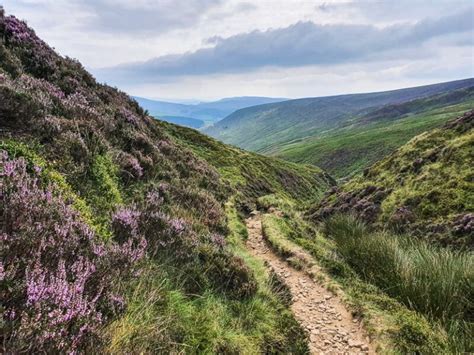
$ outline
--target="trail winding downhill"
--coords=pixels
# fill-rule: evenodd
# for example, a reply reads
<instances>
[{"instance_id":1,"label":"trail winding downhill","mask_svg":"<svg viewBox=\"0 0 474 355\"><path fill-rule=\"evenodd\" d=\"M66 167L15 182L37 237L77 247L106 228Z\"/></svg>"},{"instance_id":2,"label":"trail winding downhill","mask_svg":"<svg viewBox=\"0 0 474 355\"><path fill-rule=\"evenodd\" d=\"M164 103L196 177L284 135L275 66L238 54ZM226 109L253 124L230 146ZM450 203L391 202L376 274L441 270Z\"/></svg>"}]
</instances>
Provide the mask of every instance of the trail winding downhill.
<instances>
[{"instance_id":1,"label":"trail winding downhill","mask_svg":"<svg viewBox=\"0 0 474 355\"><path fill-rule=\"evenodd\" d=\"M293 301L291 308L298 322L308 331L310 350L312 354L376 354L359 321L353 318L340 299L317 283L304 272L294 268L272 251L263 236L262 230L261 217L259 213L253 213L246 221L248 232L247 246L251 254L263 260L278 274L284 279L291 292Z\"/></svg>"}]
</instances>

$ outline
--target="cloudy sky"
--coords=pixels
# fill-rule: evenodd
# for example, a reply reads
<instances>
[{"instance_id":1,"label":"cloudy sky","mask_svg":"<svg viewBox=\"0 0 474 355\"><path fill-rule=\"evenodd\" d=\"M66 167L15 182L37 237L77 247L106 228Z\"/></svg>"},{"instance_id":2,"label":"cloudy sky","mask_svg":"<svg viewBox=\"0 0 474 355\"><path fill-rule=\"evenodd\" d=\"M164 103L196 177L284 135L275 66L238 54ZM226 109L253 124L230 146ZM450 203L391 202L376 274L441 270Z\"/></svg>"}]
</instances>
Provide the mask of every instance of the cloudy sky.
<instances>
[{"instance_id":1,"label":"cloudy sky","mask_svg":"<svg viewBox=\"0 0 474 355\"><path fill-rule=\"evenodd\" d=\"M331 1L285 0L94 0L0 0L7 12L27 21L41 37L62 54L79 59L99 80L116 86L133 95L172 100L198 99L207 100L233 96L255 95L291 98L384 90L465 78L474 76L474 2L470 0L335 0Z\"/></svg>"}]
</instances>

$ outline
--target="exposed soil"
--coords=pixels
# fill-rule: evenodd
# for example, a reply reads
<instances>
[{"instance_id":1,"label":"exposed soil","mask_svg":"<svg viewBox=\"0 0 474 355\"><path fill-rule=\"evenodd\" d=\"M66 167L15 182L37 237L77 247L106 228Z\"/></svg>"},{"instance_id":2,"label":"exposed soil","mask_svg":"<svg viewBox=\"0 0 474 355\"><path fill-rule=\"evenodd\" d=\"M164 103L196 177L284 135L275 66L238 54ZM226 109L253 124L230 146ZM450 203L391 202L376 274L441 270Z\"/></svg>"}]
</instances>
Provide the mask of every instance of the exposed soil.
<instances>
[{"instance_id":1,"label":"exposed soil","mask_svg":"<svg viewBox=\"0 0 474 355\"><path fill-rule=\"evenodd\" d=\"M311 354L375 354L374 348L371 344L359 321L354 319L341 300L315 281L304 271L296 270L274 252L263 237L260 213L254 213L246 221L248 232L248 238L247 245L252 255L263 260L278 274L284 279L291 292L293 301L291 308L297 320L308 333ZM307 258L312 258L308 253Z\"/></svg>"}]
</instances>

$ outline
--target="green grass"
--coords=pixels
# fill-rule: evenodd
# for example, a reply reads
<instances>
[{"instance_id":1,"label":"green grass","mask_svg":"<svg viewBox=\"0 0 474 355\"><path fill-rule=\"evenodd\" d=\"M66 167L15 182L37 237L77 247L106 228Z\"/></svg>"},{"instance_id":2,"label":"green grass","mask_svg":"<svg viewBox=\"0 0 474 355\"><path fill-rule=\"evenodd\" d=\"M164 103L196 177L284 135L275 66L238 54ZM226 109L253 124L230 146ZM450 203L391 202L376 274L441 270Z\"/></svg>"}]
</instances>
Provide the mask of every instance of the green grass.
<instances>
[{"instance_id":1,"label":"green grass","mask_svg":"<svg viewBox=\"0 0 474 355\"><path fill-rule=\"evenodd\" d=\"M472 351L474 345L470 336L474 328L472 321L474 286L474 257L471 253L459 252L436 248L422 241L385 232L370 232L366 226L352 217L339 215L325 222L325 234L335 240L338 251L355 271L365 280L378 286L386 293L435 322L442 324L452 339L450 343L451 349L457 351Z\"/></svg>"},{"instance_id":2,"label":"green grass","mask_svg":"<svg viewBox=\"0 0 474 355\"><path fill-rule=\"evenodd\" d=\"M464 103L433 109L392 121L385 121L359 125L350 125L338 128L307 138L294 142L286 143L261 152L291 161L319 166L327 171L332 175L339 178L355 174L379 160L407 142L413 137L423 132L439 126L449 119L461 114L474 106L473 100Z\"/></svg>"},{"instance_id":3,"label":"green grass","mask_svg":"<svg viewBox=\"0 0 474 355\"><path fill-rule=\"evenodd\" d=\"M347 197L352 196L351 209L361 200L374 201L381 206L379 211L374 217L376 225L383 228L389 227L399 231L403 230L419 237L444 246L449 245L460 249L468 247L473 243L469 235L457 235L451 232L457 219L461 215L474 211L474 186L472 178L472 148L474 141L474 133L467 122L461 127L440 127L416 136L389 156L376 163L360 175L341 185L339 189L330 195L322 202L327 209L347 202ZM410 212L401 221L397 215L400 208ZM379 199L376 195L380 189L387 191ZM367 189L372 189L372 192L364 193ZM415 167L416 162L420 163L420 167Z\"/></svg>"}]
</instances>

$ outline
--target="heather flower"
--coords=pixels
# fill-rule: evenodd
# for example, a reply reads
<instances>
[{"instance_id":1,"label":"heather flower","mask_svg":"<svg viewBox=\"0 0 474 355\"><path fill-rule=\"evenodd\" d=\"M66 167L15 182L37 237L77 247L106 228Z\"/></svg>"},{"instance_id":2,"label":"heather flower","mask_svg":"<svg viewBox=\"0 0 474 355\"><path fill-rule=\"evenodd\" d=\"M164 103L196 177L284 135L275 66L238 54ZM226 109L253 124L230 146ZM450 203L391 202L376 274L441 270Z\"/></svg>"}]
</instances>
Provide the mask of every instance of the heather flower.
<instances>
[{"instance_id":1,"label":"heather flower","mask_svg":"<svg viewBox=\"0 0 474 355\"><path fill-rule=\"evenodd\" d=\"M84 115L88 117L94 117L98 116L98 112L96 110L93 106L89 104L88 100L85 95L81 92L76 92L67 96L62 102L63 105L66 109L66 114L71 116Z\"/></svg>"},{"instance_id":2,"label":"heather flower","mask_svg":"<svg viewBox=\"0 0 474 355\"><path fill-rule=\"evenodd\" d=\"M212 234L211 234L209 238L211 243L219 249L224 249L226 245L226 243L225 239L222 235L214 233Z\"/></svg>"},{"instance_id":3,"label":"heather flower","mask_svg":"<svg viewBox=\"0 0 474 355\"><path fill-rule=\"evenodd\" d=\"M0 261L0 281L3 281L5 278L5 272L3 264L4 263Z\"/></svg>"},{"instance_id":4,"label":"heather flower","mask_svg":"<svg viewBox=\"0 0 474 355\"><path fill-rule=\"evenodd\" d=\"M131 177L135 178L139 178L143 176L143 169L139 162L137 158L136 159L133 155L126 153L121 153L119 156L119 162L122 168L122 170L125 174L125 178L127 179Z\"/></svg>"},{"instance_id":5,"label":"heather flower","mask_svg":"<svg viewBox=\"0 0 474 355\"><path fill-rule=\"evenodd\" d=\"M35 173L39 175L41 173L42 169L40 166L34 166L33 170L34 168Z\"/></svg>"},{"instance_id":6,"label":"heather flower","mask_svg":"<svg viewBox=\"0 0 474 355\"><path fill-rule=\"evenodd\" d=\"M173 219L169 220L169 225L172 229L173 233L178 234L182 233L185 229L185 224L184 220L175 218L171 218Z\"/></svg>"},{"instance_id":7,"label":"heather flower","mask_svg":"<svg viewBox=\"0 0 474 355\"><path fill-rule=\"evenodd\" d=\"M108 317L124 309L125 305L113 291L116 278L126 276L132 269L133 264L144 256L147 243L138 233L138 212L131 210L117 211L113 221L129 229L130 233L117 243L103 243L96 237L94 232L82 221L78 213L57 194L53 192L53 187L41 188L37 178L28 173L26 161L22 159L9 159L5 152L0 152L0 215L4 217L0 229L0 285L2 292L3 322L9 332L0 334L0 342L11 352L21 352L24 344L31 344L30 350L40 352L73 352L82 348L86 342L98 336L101 326L108 321Z\"/></svg>"},{"instance_id":8,"label":"heather flower","mask_svg":"<svg viewBox=\"0 0 474 355\"><path fill-rule=\"evenodd\" d=\"M25 42L35 42L39 43L40 41L31 29L29 29L25 22L20 20L13 16L6 17L4 22L5 24L5 29L6 33L10 36L10 40L20 43Z\"/></svg>"},{"instance_id":9,"label":"heather flower","mask_svg":"<svg viewBox=\"0 0 474 355\"><path fill-rule=\"evenodd\" d=\"M115 233L117 240L126 240L130 237L136 237L138 233L140 213L136 210L132 208L122 208L116 211L112 217L112 223Z\"/></svg>"},{"instance_id":10,"label":"heather flower","mask_svg":"<svg viewBox=\"0 0 474 355\"><path fill-rule=\"evenodd\" d=\"M163 197L161 197L159 192L155 191L151 191L147 193L147 196L146 201L149 206L156 208L162 205L164 200Z\"/></svg>"},{"instance_id":11,"label":"heather flower","mask_svg":"<svg viewBox=\"0 0 474 355\"><path fill-rule=\"evenodd\" d=\"M127 122L134 125L137 125L139 121L139 119L136 115L126 108L122 107L121 107L119 111L120 114L125 120Z\"/></svg>"}]
</instances>

